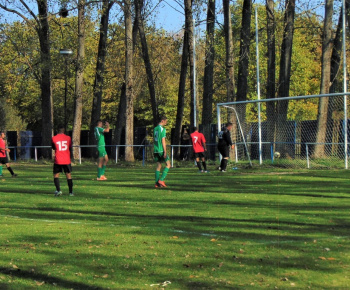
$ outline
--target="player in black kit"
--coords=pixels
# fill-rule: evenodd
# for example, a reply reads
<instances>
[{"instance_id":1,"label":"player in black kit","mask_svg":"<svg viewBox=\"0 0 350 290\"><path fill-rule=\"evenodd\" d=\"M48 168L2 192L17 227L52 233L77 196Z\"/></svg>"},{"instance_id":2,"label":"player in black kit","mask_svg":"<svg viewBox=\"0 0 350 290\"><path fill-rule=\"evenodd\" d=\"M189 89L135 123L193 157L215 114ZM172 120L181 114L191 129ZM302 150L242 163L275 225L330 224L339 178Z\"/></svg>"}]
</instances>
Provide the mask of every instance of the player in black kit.
<instances>
[{"instance_id":1,"label":"player in black kit","mask_svg":"<svg viewBox=\"0 0 350 290\"><path fill-rule=\"evenodd\" d=\"M227 165L229 157L229 147L234 148L234 144L232 143L230 131L232 128L233 123L227 123L223 130L219 132L218 137L218 149L220 153L222 156L221 164L220 165L219 170L223 172L226 172Z\"/></svg>"}]
</instances>

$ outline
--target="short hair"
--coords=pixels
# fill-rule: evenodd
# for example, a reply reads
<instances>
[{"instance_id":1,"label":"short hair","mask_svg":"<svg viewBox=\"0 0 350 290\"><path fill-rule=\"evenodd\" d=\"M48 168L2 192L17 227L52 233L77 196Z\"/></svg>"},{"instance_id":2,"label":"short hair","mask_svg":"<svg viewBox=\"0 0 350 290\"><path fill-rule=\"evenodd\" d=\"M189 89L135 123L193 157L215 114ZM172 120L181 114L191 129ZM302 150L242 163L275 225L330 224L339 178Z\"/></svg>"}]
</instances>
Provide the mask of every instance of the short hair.
<instances>
[{"instance_id":1,"label":"short hair","mask_svg":"<svg viewBox=\"0 0 350 290\"><path fill-rule=\"evenodd\" d=\"M101 121L100 119L96 121L96 125L97 125L101 122L102 124L102 119Z\"/></svg>"},{"instance_id":2,"label":"short hair","mask_svg":"<svg viewBox=\"0 0 350 290\"><path fill-rule=\"evenodd\" d=\"M193 132L197 131L198 129L195 125L192 129Z\"/></svg>"},{"instance_id":3,"label":"short hair","mask_svg":"<svg viewBox=\"0 0 350 290\"><path fill-rule=\"evenodd\" d=\"M65 130L65 126L63 124L59 124L57 127L58 132L64 132Z\"/></svg>"},{"instance_id":4,"label":"short hair","mask_svg":"<svg viewBox=\"0 0 350 290\"><path fill-rule=\"evenodd\" d=\"M229 121L226 125L226 127L227 127L234 125L230 122Z\"/></svg>"},{"instance_id":5,"label":"short hair","mask_svg":"<svg viewBox=\"0 0 350 290\"><path fill-rule=\"evenodd\" d=\"M164 115L163 115L159 117L159 122L164 121L162 120L167 120L167 117Z\"/></svg>"}]
</instances>

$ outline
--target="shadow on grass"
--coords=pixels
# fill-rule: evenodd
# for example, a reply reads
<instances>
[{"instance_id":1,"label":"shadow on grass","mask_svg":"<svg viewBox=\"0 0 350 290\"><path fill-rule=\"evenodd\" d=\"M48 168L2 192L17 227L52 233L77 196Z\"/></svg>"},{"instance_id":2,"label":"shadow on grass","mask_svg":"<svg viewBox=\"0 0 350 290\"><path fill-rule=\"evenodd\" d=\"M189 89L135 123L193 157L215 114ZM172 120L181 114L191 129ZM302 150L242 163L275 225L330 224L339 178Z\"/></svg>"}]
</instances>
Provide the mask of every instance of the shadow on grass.
<instances>
[{"instance_id":1,"label":"shadow on grass","mask_svg":"<svg viewBox=\"0 0 350 290\"><path fill-rule=\"evenodd\" d=\"M92 286L88 284L77 282L68 281L60 278L45 275L45 274L38 273L34 273L29 271L25 271L18 269L12 269L8 268L0 267L0 273L17 277L23 279L25 279L33 281L44 282L47 286L52 285L53 288L55 284L57 288L58 287L62 287L74 289L106 289L108 288L104 288Z\"/></svg>"}]
</instances>

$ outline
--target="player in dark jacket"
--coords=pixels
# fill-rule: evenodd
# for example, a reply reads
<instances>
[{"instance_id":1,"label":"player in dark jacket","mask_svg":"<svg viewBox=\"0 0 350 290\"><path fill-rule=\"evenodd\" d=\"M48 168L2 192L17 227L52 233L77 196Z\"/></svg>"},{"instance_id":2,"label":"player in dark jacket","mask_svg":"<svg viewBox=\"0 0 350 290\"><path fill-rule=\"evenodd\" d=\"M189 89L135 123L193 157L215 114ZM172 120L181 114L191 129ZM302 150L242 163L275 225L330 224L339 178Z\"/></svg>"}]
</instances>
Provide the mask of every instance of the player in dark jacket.
<instances>
[{"instance_id":1,"label":"player in dark jacket","mask_svg":"<svg viewBox=\"0 0 350 290\"><path fill-rule=\"evenodd\" d=\"M233 123L227 123L223 130L219 132L218 137L218 149L220 153L222 156L221 163L219 169L220 171L225 172L226 172L227 165L229 157L229 150L230 146L233 150L234 146L234 145L232 141L230 131L232 128Z\"/></svg>"}]
</instances>

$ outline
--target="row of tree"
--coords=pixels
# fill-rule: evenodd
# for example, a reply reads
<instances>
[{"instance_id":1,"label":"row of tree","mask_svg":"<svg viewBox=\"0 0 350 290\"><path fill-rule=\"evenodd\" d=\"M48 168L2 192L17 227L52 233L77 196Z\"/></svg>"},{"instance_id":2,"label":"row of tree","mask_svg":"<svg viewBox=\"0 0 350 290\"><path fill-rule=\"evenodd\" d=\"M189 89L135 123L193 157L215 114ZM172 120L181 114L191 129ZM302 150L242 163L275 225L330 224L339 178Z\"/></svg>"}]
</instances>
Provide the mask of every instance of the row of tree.
<instances>
[{"instance_id":1,"label":"row of tree","mask_svg":"<svg viewBox=\"0 0 350 290\"><path fill-rule=\"evenodd\" d=\"M49 145L55 124L64 121L65 117L72 126L74 144L80 144L80 133L82 128L89 128L92 133L96 120L103 118L111 120L114 125L114 143L121 144L122 130L125 129L125 144L133 144L134 126L155 126L159 115L164 113L170 116L170 125L175 127L174 142L180 144L182 125L187 122L193 125L201 121L205 135L209 136L210 125L215 117L214 103L220 101L243 101L256 97L255 58L253 8L252 0L242 0L234 3L227 0L220 2L223 11L217 11L218 0L185 0L181 3L184 15L184 29L179 33L173 35L152 25L152 19L157 19L153 7L160 3L143 0L102 0L98 1L76 0L65 0L58 1L50 0L20 0L16 1L0 0L0 7L6 15L15 14L23 20L1 24L1 64L3 68L0 78L1 99L0 104L0 115L12 109L11 117L18 115L30 129L41 127L43 145ZM333 25L335 8L334 0L326 0L325 15L323 22L311 11L303 10L297 15L295 0L287 0L277 9L274 0L266 0L265 5L258 5L260 29L262 64L263 95L268 98L332 92L337 90L341 53L341 14L337 25ZM270 102L264 113L271 129L276 126L277 134L283 135L289 105L287 101L276 104ZM325 134L322 129L327 118L328 99L316 106L310 106L310 110L319 121L318 140L321 144ZM196 40L194 20L199 14L206 7L205 29ZM74 57L59 55L59 49L68 47L74 50ZM134 159L132 147L127 147L125 157L129 162ZM245 108L238 112L242 120L250 117ZM73 92L74 98L64 98L62 86L69 92ZM223 14L223 24L218 23L218 16ZM323 148L319 147L315 154L322 155ZM90 144L94 144L93 134L90 134ZM196 93L199 100L196 108L195 101ZM309 108L297 108L304 111ZM350 0L346 0L348 8Z\"/></svg>"}]
</instances>

